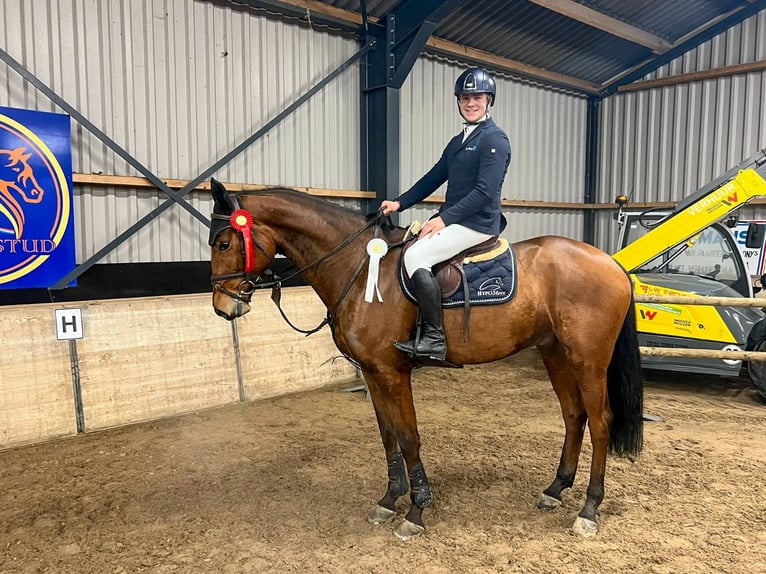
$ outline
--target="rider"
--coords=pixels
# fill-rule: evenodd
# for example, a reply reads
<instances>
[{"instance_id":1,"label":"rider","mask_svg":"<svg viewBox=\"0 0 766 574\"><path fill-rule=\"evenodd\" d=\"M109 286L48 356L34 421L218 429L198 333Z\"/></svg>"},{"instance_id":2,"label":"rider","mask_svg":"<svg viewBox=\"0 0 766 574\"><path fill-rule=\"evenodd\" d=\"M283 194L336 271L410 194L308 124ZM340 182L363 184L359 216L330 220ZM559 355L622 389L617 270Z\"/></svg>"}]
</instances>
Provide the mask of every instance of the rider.
<instances>
[{"instance_id":1,"label":"rider","mask_svg":"<svg viewBox=\"0 0 766 574\"><path fill-rule=\"evenodd\" d=\"M441 292L439 284L431 270L432 266L497 235L505 228L506 221L501 211L501 188L512 156L507 134L490 119L489 108L494 104L496 89L493 77L484 69L472 68L463 72L457 79L454 91L459 112L464 121L464 129L448 143L439 160L421 179L406 192L393 201L385 200L380 204L384 215L409 208L425 199L446 181L447 185L445 200L436 214L425 223L416 242L404 254L404 268L411 280L421 313L422 323L420 341L395 342L395 347L411 356L443 361L446 355L446 347L442 323Z\"/></svg>"}]
</instances>

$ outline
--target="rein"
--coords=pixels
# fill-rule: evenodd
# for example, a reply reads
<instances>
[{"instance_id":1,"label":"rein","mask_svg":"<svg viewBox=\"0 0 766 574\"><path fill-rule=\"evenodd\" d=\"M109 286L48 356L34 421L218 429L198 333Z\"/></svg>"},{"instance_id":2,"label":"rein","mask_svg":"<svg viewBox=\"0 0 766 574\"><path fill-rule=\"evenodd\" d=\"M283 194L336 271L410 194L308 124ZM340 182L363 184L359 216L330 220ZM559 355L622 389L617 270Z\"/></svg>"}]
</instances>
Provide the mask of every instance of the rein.
<instances>
[{"instance_id":1,"label":"rein","mask_svg":"<svg viewBox=\"0 0 766 574\"><path fill-rule=\"evenodd\" d=\"M296 331L305 334L308 336L320 330L326 325L332 326L333 319L337 310L363 269L367 257L363 256L354 273L334 305L332 309L328 309L327 315L315 328L308 330L300 329L291 322L284 312L280 305L281 299L281 283L293 277L299 273L299 271L285 279L278 279L273 281L269 284L264 284L255 288L263 288L272 287L272 294L271 298L277 307L282 317L289 326Z\"/></svg>"},{"instance_id":2,"label":"rein","mask_svg":"<svg viewBox=\"0 0 766 574\"><path fill-rule=\"evenodd\" d=\"M294 278L308 270L314 268L338 253L348 246L370 228L374 226L374 236L377 237L379 227L377 225L383 214L379 212L360 228L330 251L307 265L293 272L286 277L280 277L266 269L265 273L271 273L274 279L263 282L261 274L254 274L254 262L249 267L248 263L255 260L248 253L252 254L251 248L247 243L248 238L268 258L270 262L274 259L253 236L248 226L246 230L233 225L230 226L243 235L243 256L245 260L245 270L228 274L212 275L211 280L214 289L222 292L233 299L249 304L253 293L257 290L272 288L272 299L286 323L293 329L307 336L319 331L326 325L332 326L335 314L362 271L365 263L369 256L366 252L336 301L323 320L315 328L307 330L301 329L294 325L286 315L281 307L281 291L282 283ZM237 293L224 287L219 282L236 278L243 278ZM213 214L211 218L233 220L236 212L230 216Z\"/></svg>"}]
</instances>

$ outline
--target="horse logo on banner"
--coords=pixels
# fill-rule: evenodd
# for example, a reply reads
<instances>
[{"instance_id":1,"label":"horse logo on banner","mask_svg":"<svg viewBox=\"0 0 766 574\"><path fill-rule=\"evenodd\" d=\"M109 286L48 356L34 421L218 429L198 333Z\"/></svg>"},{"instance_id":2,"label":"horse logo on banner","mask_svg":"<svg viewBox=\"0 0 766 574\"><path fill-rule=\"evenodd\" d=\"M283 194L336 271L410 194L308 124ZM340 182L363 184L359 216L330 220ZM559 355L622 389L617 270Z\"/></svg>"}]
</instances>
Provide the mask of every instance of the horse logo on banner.
<instances>
[{"instance_id":1,"label":"horse logo on banner","mask_svg":"<svg viewBox=\"0 0 766 574\"><path fill-rule=\"evenodd\" d=\"M72 219L71 151L69 117L64 115L5 108L0 108L0 288L50 287L75 267L74 233Z\"/></svg>"},{"instance_id":2,"label":"horse logo on banner","mask_svg":"<svg viewBox=\"0 0 766 574\"><path fill-rule=\"evenodd\" d=\"M23 234L25 218L25 212L19 200L29 204L39 204L43 199L44 191L37 182L32 168L28 163L32 156L32 153L25 153L27 148L19 147L13 150L0 149L0 213L10 222L11 228L0 228L0 232L12 234L15 239L21 239Z\"/></svg>"}]
</instances>

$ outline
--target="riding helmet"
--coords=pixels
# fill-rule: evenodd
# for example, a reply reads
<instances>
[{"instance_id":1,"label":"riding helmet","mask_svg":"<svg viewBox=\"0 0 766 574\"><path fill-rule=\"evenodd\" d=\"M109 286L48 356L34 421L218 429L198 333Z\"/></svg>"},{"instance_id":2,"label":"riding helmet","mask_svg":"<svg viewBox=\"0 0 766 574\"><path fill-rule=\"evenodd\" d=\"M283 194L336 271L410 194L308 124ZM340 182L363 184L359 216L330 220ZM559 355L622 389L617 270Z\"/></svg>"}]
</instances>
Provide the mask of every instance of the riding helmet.
<instances>
[{"instance_id":1,"label":"riding helmet","mask_svg":"<svg viewBox=\"0 0 766 574\"><path fill-rule=\"evenodd\" d=\"M461 94L472 93L486 93L490 95L489 107L493 105L495 100L496 88L495 82L493 78L486 70L479 68L472 68L463 72L458 78L455 85L454 95L459 98Z\"/></svg>"}]
</instances>

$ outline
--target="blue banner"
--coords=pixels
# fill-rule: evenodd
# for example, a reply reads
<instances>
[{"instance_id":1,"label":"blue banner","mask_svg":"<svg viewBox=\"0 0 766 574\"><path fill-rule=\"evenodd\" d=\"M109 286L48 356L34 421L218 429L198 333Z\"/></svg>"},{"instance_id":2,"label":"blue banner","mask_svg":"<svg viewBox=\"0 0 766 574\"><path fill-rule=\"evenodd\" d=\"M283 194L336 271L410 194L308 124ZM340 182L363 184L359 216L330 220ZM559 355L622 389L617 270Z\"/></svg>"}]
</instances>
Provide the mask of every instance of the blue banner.
<instances>
[{"instance_id":1,"label":"blue banner","mask_svg":"<svg viewBox=\"0 0 766 574\"><path fill-rule=\"evenodd\" d=\"M71 138L70 116L66 115L0 107L0 289L37 288L51 287L76 267L73 213Z\"/></svg>"}]
</instances>

